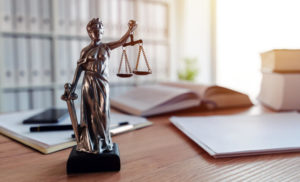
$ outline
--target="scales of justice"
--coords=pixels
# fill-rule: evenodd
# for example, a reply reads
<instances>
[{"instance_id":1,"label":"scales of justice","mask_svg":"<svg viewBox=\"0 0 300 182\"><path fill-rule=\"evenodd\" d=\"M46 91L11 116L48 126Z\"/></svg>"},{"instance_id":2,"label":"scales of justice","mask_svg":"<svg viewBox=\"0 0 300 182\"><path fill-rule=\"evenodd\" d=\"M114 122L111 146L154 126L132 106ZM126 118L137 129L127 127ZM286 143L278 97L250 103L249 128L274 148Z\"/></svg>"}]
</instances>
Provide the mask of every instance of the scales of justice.
<instances>
[{"instance_id":1,"label":"scales of justice","mask_svg":"<svg viewBox=\"0 0 300 182\"><path fill-rule=\"evenodd\" d=\"M97 17L88 22L87 29L88 34L91 39L91 43L82 49L72 83L65 83L65 91L61 98L67 102L67 104L77 144L71 151L67 164L67 173L97 172L98 171L120 171L120 159L118 145L112 141L109 129L110 125L110 107L109 94L108 69L110 52L116 48L122 46L123 50L117 76L125 78L135 75L147 75L152 73L151 69L144 51L142 40L134 40L133 33L137 27L136 21L130 20L128 24L129 28L127 32L117 41L105 43L101 42L104 29L102 22ZM78 122L74 102L78 97L75 92L77 84L82 72L84 73L81 91L80 116L80 125ZM139 45L139 50L135 68L132 70L129 63L125 47ZM142 53L148 70L138 70L140 59ZM121 71L123 64L125 67L125 71ZM126 41L130 38L129 42Z\"/></svg>"}]
</instances>

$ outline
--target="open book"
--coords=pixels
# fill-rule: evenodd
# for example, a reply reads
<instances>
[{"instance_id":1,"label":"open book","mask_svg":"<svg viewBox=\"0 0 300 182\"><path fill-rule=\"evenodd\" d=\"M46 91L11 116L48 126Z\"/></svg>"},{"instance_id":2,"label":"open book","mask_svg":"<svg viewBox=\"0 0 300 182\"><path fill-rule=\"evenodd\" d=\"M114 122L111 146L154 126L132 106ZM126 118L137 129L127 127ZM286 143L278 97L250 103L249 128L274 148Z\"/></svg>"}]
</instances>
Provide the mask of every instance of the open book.
<instances>
[{"instance_id":1,"label":"open book","mask_svg":"<svg viewBox=\"0 0 300 182\"><path fill-rule=\"evenodd\" d=\"M185 83L160 83L162 84L141 86L132 89L125 93L111 99L111 106L122 111L132 114L137 115L144 116L148 116L155 115L188 108L203 105L209 109L224 108L234 107L251 106L252 104L248 96L247 95L233 90L218 86L206 86L197 84Z\"/></svg>"}]
</instances>

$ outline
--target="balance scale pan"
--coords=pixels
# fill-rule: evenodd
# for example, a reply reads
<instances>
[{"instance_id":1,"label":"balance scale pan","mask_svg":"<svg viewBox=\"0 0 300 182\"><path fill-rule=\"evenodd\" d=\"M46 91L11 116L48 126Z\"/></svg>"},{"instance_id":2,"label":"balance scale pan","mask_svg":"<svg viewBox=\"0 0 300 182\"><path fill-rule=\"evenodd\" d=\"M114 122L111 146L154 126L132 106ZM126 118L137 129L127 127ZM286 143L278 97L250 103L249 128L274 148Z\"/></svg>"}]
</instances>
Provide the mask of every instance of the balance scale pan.
<instances>
[{"instance_id":1,"label":"balance scale pan","mask_svg":"<svg viewBox=\"0 0 300 182\"><path fill-rule=\"evenodd\" d=\"M137 75L147 75L152 73L152 71L140 71L134 70L133 73Z\"/></svg>"},{"instance_id":2,"label":"balance scale pan","mask_svg":"<svg viewBox=\"0 0 300 182\"><path fill-rule=\"evenodd\" d=\"M120 77L125 78L130 77L134 74L130 73L118 73L117 76Z\"/></svg>"}]
</instances>

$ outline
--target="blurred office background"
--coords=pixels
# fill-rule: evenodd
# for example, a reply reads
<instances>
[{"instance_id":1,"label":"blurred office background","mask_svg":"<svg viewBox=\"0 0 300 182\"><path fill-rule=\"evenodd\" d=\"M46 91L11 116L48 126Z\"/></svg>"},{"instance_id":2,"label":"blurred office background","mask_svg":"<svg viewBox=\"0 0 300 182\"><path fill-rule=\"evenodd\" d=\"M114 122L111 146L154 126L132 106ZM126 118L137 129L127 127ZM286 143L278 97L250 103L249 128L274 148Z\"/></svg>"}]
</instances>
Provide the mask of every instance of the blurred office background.
<instances>
[{"instance_id":1,"label":"blurred office background","mask_svg":"<svg viewBox=\"0 0 300 182\"><path fill-rule=\"evenodd\" d=\"M128 20L133 19L138 21L138 27L135 33L135 38L144 40L144 48L154 74L147 76L135 76L128 79L120 78L116 76L122 52L122 48L112 51L110 62L110 73L111 95L116 95L135 85L178 80L178 75L188 71L187 60L195 60L189 63L196 72L193 76L193 82L207 84L220 84L246 93L255 98L260 86L260 60L259 53L274 48L300 48L300 26L298 22L300 2L295 0L169 0L0 0L0 112L7 112L50 107L66 107L66 105L60 98L64 91L63 84L72 80L80 50L89 43L89 38L86 32L86 25L91 18L98 17L102 20L105 28L103 42L117 40L126 32ZM135 65L138 53L138 46L126 48L131 66ZM78 85L78 94L80 94L80 85ZM141 68L145 67L142 60Z\"/></svg>"}]
</instances>

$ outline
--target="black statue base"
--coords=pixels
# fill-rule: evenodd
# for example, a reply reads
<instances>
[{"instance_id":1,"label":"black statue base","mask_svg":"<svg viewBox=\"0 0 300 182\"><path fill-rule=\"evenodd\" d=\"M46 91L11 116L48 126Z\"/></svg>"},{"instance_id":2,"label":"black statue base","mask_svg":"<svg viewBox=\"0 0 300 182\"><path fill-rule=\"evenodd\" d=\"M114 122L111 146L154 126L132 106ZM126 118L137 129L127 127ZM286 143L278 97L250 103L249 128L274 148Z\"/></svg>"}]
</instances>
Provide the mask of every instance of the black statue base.
<instances>
[{"instance_id":1,"label":"black statue base","mask_svg":"<svg viewBox=\"0 0 300 182\"><path fill-rule=\"evenodd\" d=\"M98 172L105 171L119 171L120 169L120 159L118 146L115 142L113 145L113 151L105 153L99 154L93 154L84 152L80 152L76 150L76 146L74 147L73 148L69 156L69 158L67 162L67 174L78 173Z\"/></svg>"}]
</instances>

